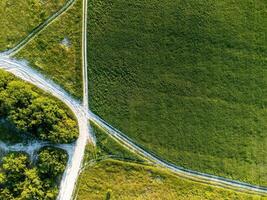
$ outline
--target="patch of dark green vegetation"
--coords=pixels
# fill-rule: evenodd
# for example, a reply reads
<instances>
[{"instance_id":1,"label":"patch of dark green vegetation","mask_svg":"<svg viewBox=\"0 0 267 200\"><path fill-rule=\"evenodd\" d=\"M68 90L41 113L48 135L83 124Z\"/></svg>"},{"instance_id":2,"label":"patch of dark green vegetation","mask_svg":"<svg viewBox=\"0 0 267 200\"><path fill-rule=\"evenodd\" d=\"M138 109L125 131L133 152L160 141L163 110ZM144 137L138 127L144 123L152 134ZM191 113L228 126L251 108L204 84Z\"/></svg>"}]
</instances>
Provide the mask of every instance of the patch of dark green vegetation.
<instances>
[{"instance_id":1,"label":"patch of dark green vegetation","mask_svg":"<svg viewBox=\"0 0 267 200\"><path fill-rule=\"evenodd\" d=\"M97 125L94 123L90 121L90 125L95 135L96 139L96 147L94 147L90 145L87 146L85 156L85 162L90 160L93 159L99 160L104 159L109 157L114 159L127 161L138 162L144 162L144 160L139 156L135 153L128 150L124 147L118 142L112 138L102 129Z\"/></svg>"},{"instance_id":2,"label":"patch of dark green vegetation","mask_svg":"<svg viewBox=\"0 0 267 200\"><path fill-rule=\"evenodd\" d=\"M36 27L43 22L50 16L62 7L67 0L45 0L39 1L31 0L18 0L14 1L8 0L0 0L0 11L1 15L0 26L0 51L4 51L13 47L21 40L25 37Z\"/></svg>"},{"instance_id":3,"label":"patch of dark green vegetation","mask_svg":"<svg viewBox=\"0 0 267 200\"><path fill-rule=\"evenodd\" d=\"M81 49L82 39L82 0L76 0L73 6L65 13L47 27L22 49L14 57L21 59L25 59L30 62L30 65L38 70L60 85L73 96L80 99L82 98L82 59L82 53Z\"/></svg>"},{"instance_id":4,"label":"patch of dark green vegetation","mask_svg":"<svg viewBox=\"0 0 267 200\"><path fill-rule=\"evenodd\" d=\"M262 0L251 1L247 0L224 0L190 1L172 0L163 1L151 0L146 1L134 0L125 1L113 0L106 1L100 0L91 0L89 4L89 54L90 105L94 112L125 133L147 149L167 160L180 166L199 171L261 185L267 186L267 114L266 110L267 102L267 72L266 65L267 41L265 37L267 30L266 2Z\"/></svg>"},{"instance_id":5,"label":"patch of dark green vegetation","mask_svg":"<svg viewBox=\"0 0 267 200\"><path fill-rule=\"evenodd\" d=\"M24 137L27 135L24 135L17 130L9 121L4 119L0 119L0 141L7 143L11 143L11 144L23 142L26 138Z\"/></svg>"},{"instance_id":6,"label":"patch of dark green vegetation","mask_svg":"<svg viewBox=\"0 0 267 200\"><path fill-rule=\"evenodd\" d=\"M58 186L60 182L61 177L65 169L67 162L68 157L66 152L62 150L56 148L50 147L45 147L38 153L37 164L32 163L27 155L23 153L18 153L12 152L3 157L0 168L0 199L7 200L21 199L26 200L31 200L35 199L44 200L52 200L56 199L58 192Z\"/></svg>"},{"instance_id":7,"label":"patch of dark green vegetation","mask_svg":"<svg viewBox=\"0 0 267 200\"><path fill-rule=\"evenodd\" d=\"M20 132L26 133L39 139L49 141L55 143L70 143L77 139L78 135L78 129L77 124L70 110L66 108L66 106L59 101L45 93L42 92L38 89L16 78L12 75L1 70L0 73L0 117L6 119Z\"/></svg>"}]
</instances>

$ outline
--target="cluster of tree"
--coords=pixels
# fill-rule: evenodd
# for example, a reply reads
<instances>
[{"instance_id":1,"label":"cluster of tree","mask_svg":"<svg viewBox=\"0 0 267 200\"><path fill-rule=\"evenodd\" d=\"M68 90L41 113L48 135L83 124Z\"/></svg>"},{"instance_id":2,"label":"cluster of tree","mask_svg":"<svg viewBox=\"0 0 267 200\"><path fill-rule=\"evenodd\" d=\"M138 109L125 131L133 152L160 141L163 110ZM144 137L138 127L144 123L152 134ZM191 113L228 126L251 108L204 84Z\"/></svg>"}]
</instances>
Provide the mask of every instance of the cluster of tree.
<instances>
[{"instance_id":1,"label":"cluster of tree","mask_svg":"<svg viewBox=\"0 0 267 200\"><path fill-rule=\"evenodd\" d=\"M68 159L67 153L63 150L51 147L42 148L38 154L37 164L33 165L30 161L27 155L23 153L10 153L3 158L2 163L0 167L0 199L11 200L34 200L32 199L41 200L51 200L56 199L58 192L58 184L65 169L66 164Z\"/></svg>"},{"instance_id":2,"label":"cluster of tree","mask_svg":"<svg viewBox=\"0 0 267 200\"><path fill-rule=\"evenodd\" d=\"M74 141L78 136L78 132L77 123L69 113L65 111L64 107L61 103L50 97L38 90L34 87L28 84L23 81L18 80L12 75L4 71L0 71L0 118L6 118L12 123L20 130L24 132L29 133L43 140L47 140L56 143L69 143Z\"/></svg>"}]
</instances>

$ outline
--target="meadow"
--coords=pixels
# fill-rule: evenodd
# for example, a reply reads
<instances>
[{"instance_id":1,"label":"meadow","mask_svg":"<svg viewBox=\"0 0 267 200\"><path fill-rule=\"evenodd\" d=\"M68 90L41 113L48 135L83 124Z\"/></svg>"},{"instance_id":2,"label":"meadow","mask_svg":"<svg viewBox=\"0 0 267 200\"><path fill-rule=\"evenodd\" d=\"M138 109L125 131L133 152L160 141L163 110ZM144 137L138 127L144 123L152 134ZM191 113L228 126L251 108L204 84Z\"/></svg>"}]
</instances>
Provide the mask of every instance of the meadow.
<instances>
[{"instance_id":1,"label":"meadow","mask_svg":"<svg viewBox=\"0 0 267 200\"><path fill-rule=\"evenodd\" d=\"M193 199L191 200L204 199L210 200L217 199L230 200L237 199L241 200L250 199L257 199L262 200L267 198L266 196L260 196L252 194L248 194L227 189L219 188L213 186L195 182L178 176L166 170L149 164L140 158L138 162L133 158L137 158L137 155L129 151L107 135L103 130L93 124L93 130L96 136L98 142L95 150L88 144L87 149L85 156L85 163L77 185L76 198L78 200L97 200L103 199L110 200L114 199L119 200L161 200L159 199L170 200L177 199L182 200Z\"/></svg>"},{"instance_id":2,"label":"meadow","mask_svg":"<svg viewBox=\"0 0 267 200\"><path fill-rule=\"evenodd\" d=\"M192 199L190 200L215 200L213 199L222 200L231 200L235 199L242 200L262 200L267 199L267 197L264 197L237 192L234 192L230 190L218 188L182 179L162 169L156 168L157 167L146 166L139 164L113 160L105 160L95 164L96 165L87 168L81 175L78 186L79 190L77 196L77 200L100 200L104 199L117 200L162 200L160 199L171 200L175 199L184 200Z\"/></svg>"},{"instance_id":3,"label":"meadow","mask_svg":"<svg viewBox=\"0 0 267 200\"><path fill-rule=\"evenodd\" d=\"M51 15L61 8L67 0L58 0L54 1L48 0L41 1L25 0L18 0L14 1L6 0L1 0L0 5L1 20L0 23L0 52L9 49L13 47L21 40L25 37L36 27L44 21Z\"/></svg>"},{"instance_id":4,"label":"meadow","mask_svg":"<svg viewBox=\"0 0 267 200\"><path fill-rule=\"evenodd\" d=\"M260 185L267 186L267 86L267 74L266 63L267 41L265 37L267 30L266 2L259 0L252 1L246 0L224 0L190 1L172 0L163 1L151 0L131 0L127 1L111 0L107 1L97 0L90 0L89 4L88 29L89 92L90 96L89 103L92 110L114 126L125 133L148 150L177 165L203 172Z\"/></svg>"},{"instance_id":5,"label":"meadow","mask_svg":"<svg viewBox=\"0 0 267 200\"><path fill-rule=\"evenodd\" d=\"M81 47L82 41L82 0L77 0L72 7L63 14L47 27L14 56L17 58L29 61L30 66L38 70L43 74L57 83L73 96L79 99L82 97L82 60L81 55L82 51Z\"/></svg>"}]
</instances>

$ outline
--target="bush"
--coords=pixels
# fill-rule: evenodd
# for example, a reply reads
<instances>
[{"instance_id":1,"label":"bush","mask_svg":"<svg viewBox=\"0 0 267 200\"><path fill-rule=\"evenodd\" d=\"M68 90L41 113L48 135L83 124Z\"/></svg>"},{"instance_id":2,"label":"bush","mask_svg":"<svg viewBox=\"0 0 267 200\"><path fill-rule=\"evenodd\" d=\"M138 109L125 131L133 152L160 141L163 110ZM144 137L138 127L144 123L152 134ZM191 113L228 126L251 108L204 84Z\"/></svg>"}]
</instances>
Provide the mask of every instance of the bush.
<instances>
[{"instance_id":1,"label":"bush","mask_svg":"<svg viewBox=\"0 0 267 200\"><path fill-rule=\"evenodd\" d=\"M66 153L61 150L56 149L51 147L47 147L39 152L38 162L37 166L33 166L26 154L13 152L3 157L2 164L0 167L0 199L11 200L17 199L30 200L36 199L43 200L43 199L50 200L56 199L58 192L58 186L55 177L60 178L65 169L65 166L67 161L67 157Z\"/></svg>"},{"instance_id":2,"label":"bush","mask_svg":"<svg viewBox=\"0 0 267 200\"><path fill-rule=\"evenodd\" d=\"M38 154L38 161L37 163L38 169L42 177L48 177L54 179L55 179L64 172L66 164L67 164L68 156L66 152L60 149L55 148L51 147L44 147Z\"/></svg>"}]
</instances>

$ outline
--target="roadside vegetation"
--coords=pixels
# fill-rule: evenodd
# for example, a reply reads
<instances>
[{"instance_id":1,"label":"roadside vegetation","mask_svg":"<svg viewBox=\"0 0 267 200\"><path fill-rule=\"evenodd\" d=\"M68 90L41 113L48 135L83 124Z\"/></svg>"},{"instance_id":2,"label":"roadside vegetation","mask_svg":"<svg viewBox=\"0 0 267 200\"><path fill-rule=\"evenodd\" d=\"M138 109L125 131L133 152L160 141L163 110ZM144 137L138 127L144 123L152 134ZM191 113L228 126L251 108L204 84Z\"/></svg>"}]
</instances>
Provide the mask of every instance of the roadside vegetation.
<instances>
[{"instance_id":1,"label":"roadside vegetation","mask_svg":"<svg viewBox=\"0 0 267 200\"><path fill-rule=\"evenodd\" d=\"M94 122L90 121L90 125L97 139L96 143L96 147L89 145L87 146L86 151L85 158L85 162L89 161L92 159L99 160L107 158L113 158L119 160L126 160L134 162L144 162L144 159L136 154L136 153L130 151L126 149L118 142L113 139L108 135L106 134L105 130L104 130L94 123Z\"/></svg>"},{"instance_id":2,"label":"roadside vegetation","mask_svg":"<svg viewBox=\"0 0 267 200\"><path fill-rule=\"evenodd\" d=\"M57 1L47 0L38 1L30 0L18 0L14 1L6 0L0 0L0 11L1 15L0 26L0 52L9 49L13 47L21 40L25 37L36 27L44 21L50 16L62 7L67 0L55 0Z\"/></svg>"},{"instance_id":3,"label":"roadside vegetation","mask_svg":"<svg viewBox=\"0 0 267 200\"><path fill-rule=\"evenodd\" d=\"M255 184L267 186L267 114L266 110L267 86L267 75L266 64L267 41L264 36L267 31L265 4L262 0L251 1L245 0L227 1L183 1L177 0L157 1L153 0L145 1L130 0L126 2L117 0L106 1L100 0L91 0L89 4L88 46L90 106L92 110L114 126L125 133L148 150L177 165L203 172Z\"/></svg>"},{"instance_id":4,"label":"roadside vegetation","mask_svg":"<svg viewBox=\"0 0 267 200\"><path fill-rule=\"evenodd\" d=\"M60 85L73 96L80 99L82 96L82 55L81 57L82 50L81 46L82 42L82 0L77 0L69 10L63 14L47 27L14 56L17 58L29 61L30 66L35 68Z\"/></svg>"},{"instance_id":5,"label":"roadside vegetation","mask_svg":"<svg viewBox=\"0 0 267 200\"><path fill-rule=\"evenodd\" d=\"M19 131L30 135L39 139L49 141L53 143L70 143L77 139L78 135L78 129L77 124L70 110L63 104L54 98L34 87L16 78L12 75L1 70L0 73L0 118L6 119L10 123Z\"/></svg>"},{"instance_id":6,"label":"roadside vegetation","mask_svg":"<svg viewBox=\"0 0 267 200\"><path fill-rule=\"evenodd\" d=\"M32 162L29 158L27 154L22 153L18 152L12 152L4 156L1 161L0 172L0 199L10 200L19 199L31 200L33 199L48 200L52 200L56 199L58 192L58 186L60 182L61 177L65 169L67 162L68 157L66 152L62 150L51 147L46 147L38 152L37 159L37 164Z\"/></svg>"},{"instance_id":7,"label":"roadside vegetation","mask_svg":"<svg viewBox=\"0 0 267 200\"><path fill-rule=\"evenodd\" d=\"M92 126L97 139L97 149L93 149L92 146L88 146L85 156L85 161L83 170L79 178L76 194L76 200L100 200L105 199L136 200L138 199L147 200L151 199L156 200L164 199L169 200L177 199L181 200L194 199L217 199L228 200L237 199L241 200L250 199L267 199L267 197L246 194L203 184L184 179L166 170L150 165L141 158L126 149L107 135L105 132L95 125ZM122 159L124 155L126 159ZM138 161L134 158L138 157Z\"/></svg>"}]
</instances>

